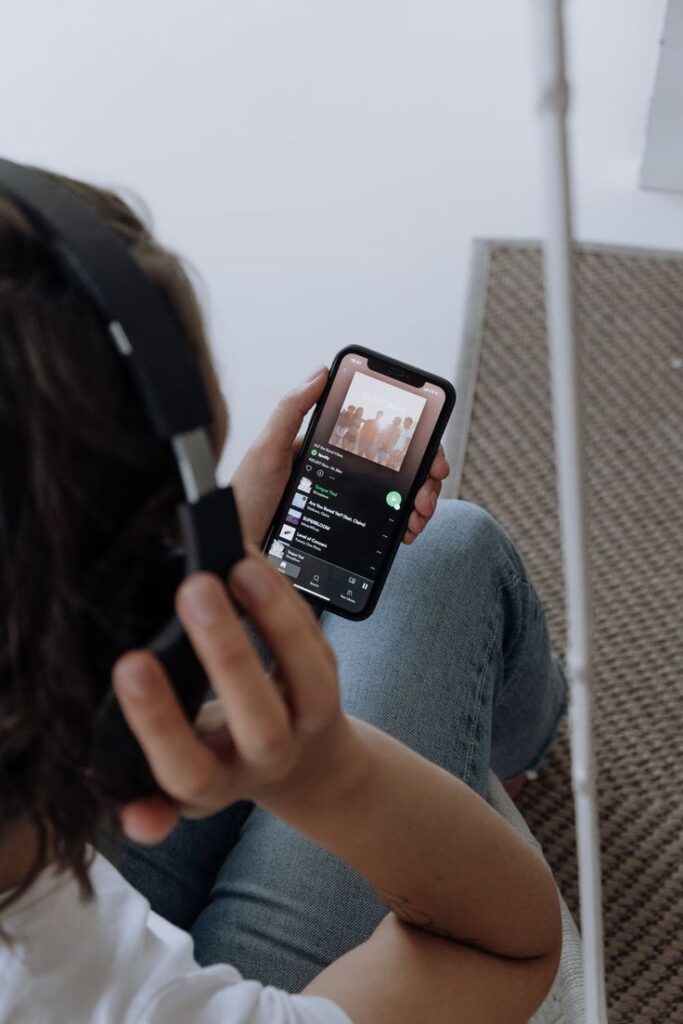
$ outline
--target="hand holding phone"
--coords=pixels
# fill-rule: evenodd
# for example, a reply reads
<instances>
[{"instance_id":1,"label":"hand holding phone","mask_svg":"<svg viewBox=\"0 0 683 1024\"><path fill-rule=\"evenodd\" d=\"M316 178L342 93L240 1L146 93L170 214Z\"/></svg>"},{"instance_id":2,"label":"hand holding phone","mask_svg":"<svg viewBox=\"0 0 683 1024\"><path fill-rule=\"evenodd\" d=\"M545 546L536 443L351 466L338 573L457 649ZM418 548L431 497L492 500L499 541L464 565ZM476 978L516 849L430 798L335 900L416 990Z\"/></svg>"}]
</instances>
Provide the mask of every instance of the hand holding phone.
<instances>
[{"instance_id":1,"label":"hand holding phone","mask_svg":"<svg viewBox=\"0 0 683 1024\"><path fill-rule=\"evenodd\" d=\"M333 363L326 387L310 424L289 481L266 538L265 551L272 563L315 605L349 618L365 619L373 610L409 521L415 497L428 472L455 401L455 391L448 381L361 347L351 347L340 352Z\"/></svg>"}]
</instances>

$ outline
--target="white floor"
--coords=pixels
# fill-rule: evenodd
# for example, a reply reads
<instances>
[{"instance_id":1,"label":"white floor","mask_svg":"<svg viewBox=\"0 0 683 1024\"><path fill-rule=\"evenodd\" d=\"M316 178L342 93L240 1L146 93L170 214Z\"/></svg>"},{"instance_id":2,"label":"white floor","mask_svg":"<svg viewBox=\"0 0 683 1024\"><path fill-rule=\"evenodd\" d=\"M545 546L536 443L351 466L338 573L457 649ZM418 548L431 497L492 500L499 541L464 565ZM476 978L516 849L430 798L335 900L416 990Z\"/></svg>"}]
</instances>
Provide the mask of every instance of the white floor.
<instances>
[{"instance_id":1,"label":"white floor","mask_svg":"<svg viewBox=\"0 0 683 1024\"><path fill-rule=\"evenodd\" d=\"M360 342L452 376L456 361L472 236L537 237L542 229L530 20L533 0L250 0L197 0L190 8L179 0L121 0L107 5L78 0L24 0L3 10L0 42L0 137L4 154L116 185L129 185L147 200L162 238L190 258L205 281L212 333L233 415L233 431L224 465L228 473L280 394L347 343ZM665 0L568 0L574 94L573 125L577 233L582 240L683 248L683 196L639 192L637 182Z\"/></svg>"}]
</instances>

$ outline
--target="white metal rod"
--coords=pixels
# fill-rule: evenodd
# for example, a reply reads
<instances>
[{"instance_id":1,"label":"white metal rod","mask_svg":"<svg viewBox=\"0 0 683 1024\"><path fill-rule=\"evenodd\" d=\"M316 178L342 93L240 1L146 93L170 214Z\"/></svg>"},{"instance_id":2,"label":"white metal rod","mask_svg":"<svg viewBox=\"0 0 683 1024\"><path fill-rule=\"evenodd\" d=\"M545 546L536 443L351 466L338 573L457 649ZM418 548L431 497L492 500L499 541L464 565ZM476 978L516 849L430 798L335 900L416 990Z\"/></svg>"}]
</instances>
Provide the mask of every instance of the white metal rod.
<instances>
[{"instance_id":1,"label":"white metal rod","mask_svg":"<svg viewBox=\"0 0 683 1024\"><path fill-rule=\"evenodd\" d=\"M577 835L587 1024L607 1024L605 991L599 838L595 788L595 762L592 723L593 694L591 648L591 609L578 351L576 345L574 276L566 118L568 91L566 81L563 25L563 0L534 0L536 19L540 93L540 114L544 168L546 212L545 269L547 319L550 345L556 456L567 617L567 664L570 687L570 723L573 785Z\"/></svg>"}]
</instances>

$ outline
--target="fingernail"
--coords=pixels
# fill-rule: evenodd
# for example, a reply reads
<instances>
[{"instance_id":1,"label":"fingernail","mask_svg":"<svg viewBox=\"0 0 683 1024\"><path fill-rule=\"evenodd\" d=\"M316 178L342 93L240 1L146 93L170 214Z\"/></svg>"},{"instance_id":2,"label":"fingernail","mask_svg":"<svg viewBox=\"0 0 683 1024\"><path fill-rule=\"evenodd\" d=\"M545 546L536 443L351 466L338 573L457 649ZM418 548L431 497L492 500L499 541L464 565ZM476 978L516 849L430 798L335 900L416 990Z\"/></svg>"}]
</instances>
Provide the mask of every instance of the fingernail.
<instances>
[{"instance_id":1,"label":"fingernail","mask_svg":"<svg viewBox=\"0 0 683 1024\"><path fill-rule=\"evenodd\" d=\"M312 382L318 378L323 372L327 368L323 365L321 365L306 378L306 383Z\"/></svg>"},{"instance_id":2,"label":"fingernail","mask_svg":"<svg viewBox=\"0 0 683 1024\"><path fill-rule=\"evenodd\" d=\"M230 585L237 598L249 604L261 603L269 600L273 592L272 583L268 576L265 567L254 560L243 560L233 570L230 577Z\"/></svg>"},{"instance_id":3,"label":"fingernail","mask_svg":"<svg viewBox=\"0 0 683 1024\"><path fill-rule=\"evenodd\" d=\"M183 609L194 623L201 627L209 627L215 624L219 618L222 610L222 596L219 582L202 574L187 581L181 589L181 601Z\"/></svg>"},{"instance_id":4,"label":"fingernail","mask_svg":"<svg viewBox=\"0 0 683 1024\"><path fill-rule=\"evenodd\" d=\"M431 505L432 513L436 510L437 504L437 496L435 492L432 492L431 497Z\"/></svg>"},{"instance_id":5,"label":"fingernail","mask_svg":"<svg viewBox=\"0 0 683 1024\"><path fill-rule=\"evenodd\" d=\"M117 689L121 689L127 697L139 700L144 700L152 694L154 687L154 679L153 674L145 664L136 659L127 661L122 665L115 668L114 679Z\"/></svg>"}]
</instances>

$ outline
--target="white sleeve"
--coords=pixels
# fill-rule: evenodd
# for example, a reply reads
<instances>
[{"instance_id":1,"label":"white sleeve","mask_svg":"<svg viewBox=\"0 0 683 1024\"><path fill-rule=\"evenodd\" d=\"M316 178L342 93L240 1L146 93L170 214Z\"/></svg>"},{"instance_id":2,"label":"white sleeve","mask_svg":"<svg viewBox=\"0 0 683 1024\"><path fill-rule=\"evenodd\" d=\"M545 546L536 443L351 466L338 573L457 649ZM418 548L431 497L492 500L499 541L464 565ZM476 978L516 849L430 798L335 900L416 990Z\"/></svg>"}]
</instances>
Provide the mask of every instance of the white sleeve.
<instances>
[{"instance_id":1,"label":"white sleeve","mask_svg":"<svg viewBox=\"0 0 683 1024\"><path fill-rule=\"evenodd\" d=\"M319 997L294 995L257 982L244 980L236 968L222 963L202 969L195 959L191 936L151 911L148 902L128 884L104 858L97 857L91 869L91 875L99 899L84 905L71 898L69 905L86 915L77 934L103 937L101 943L92 941L93 963L82 984L71 986L79 991L89 984L97 1004L97 1015L61 1015L60 1019L97 1024L351 1024L347 1015L333 1002ZM81 991L77 1003L86 1006ZM59 925L58 920L53 930L56 936Z\"/></svg>"},{"instance_id":2,"label":"white sleeve","mask_svg":"<svg viewBox=\"0 0 683 1024\"><path fill-rule=\"evenodd\" d=\"M233 968L214 965L177 978L154 995L136 1018L136 1024L168 1024L172 1021L192 1022L192 1024L351 1024L350 1019L338 1005L327 999L315 996L293 995L255 981L235 980L235 972Z\"/></svg>"}]
</instances>

